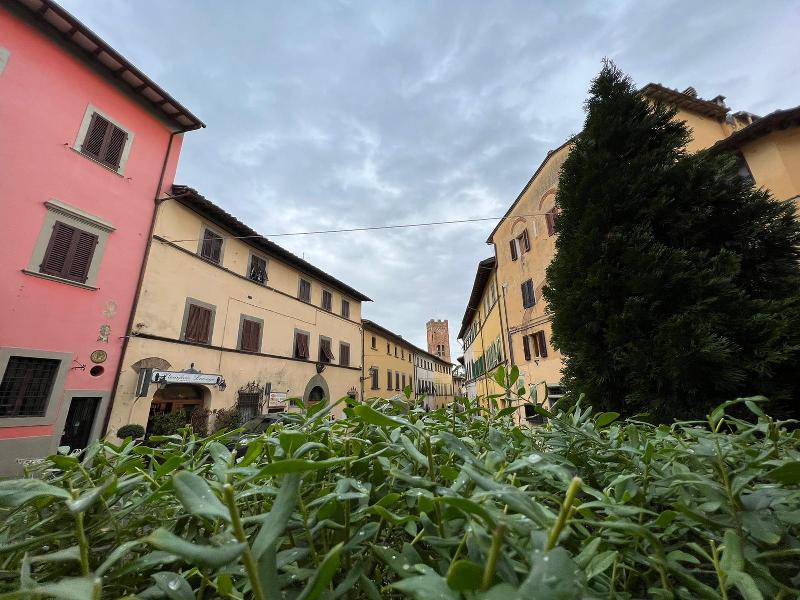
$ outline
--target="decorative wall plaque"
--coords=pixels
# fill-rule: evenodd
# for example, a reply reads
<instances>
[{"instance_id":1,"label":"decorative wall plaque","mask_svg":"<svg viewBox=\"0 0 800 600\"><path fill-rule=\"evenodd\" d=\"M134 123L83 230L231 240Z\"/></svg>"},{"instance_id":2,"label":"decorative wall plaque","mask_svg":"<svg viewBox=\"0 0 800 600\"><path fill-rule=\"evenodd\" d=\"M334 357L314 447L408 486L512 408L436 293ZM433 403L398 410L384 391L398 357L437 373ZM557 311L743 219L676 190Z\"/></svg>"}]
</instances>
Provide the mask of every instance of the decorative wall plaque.
<instances>
[{"instance_id":1,"label":"decorative wall plaque","mask_svg":"<svg viewBox=\"0 0 800 600\"><path fill-rule=\"evenodd\" d=\"M91 361L97 364L105 362L107 359L107 353L105 350L99 349L92 352L90 356Z\"/></svg>"}]
</instances>

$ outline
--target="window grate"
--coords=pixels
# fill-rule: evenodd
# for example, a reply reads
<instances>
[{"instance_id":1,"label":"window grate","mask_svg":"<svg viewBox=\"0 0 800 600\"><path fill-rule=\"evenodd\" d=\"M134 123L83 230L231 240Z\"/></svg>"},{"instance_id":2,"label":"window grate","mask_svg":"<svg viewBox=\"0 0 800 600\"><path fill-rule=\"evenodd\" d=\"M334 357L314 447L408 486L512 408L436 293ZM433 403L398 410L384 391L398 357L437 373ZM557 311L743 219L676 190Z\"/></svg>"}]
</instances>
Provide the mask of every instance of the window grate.
<instances>
[{"instance_id":1,"label":"window grate","mask_svg":"<svg viewBox=\"0 0 800 600\"><path fill-rule=\"evenodd\" d=\"M49 399L58 369L60 364L60 360L50 359L12 356L9 360L0 388L0 417L36 417L45 415Z\"/></svg>"},{"instance_id":2,"label":"window grate","mask_svg":"<svg viewBox=\"0 0 800 600\"><path fill-rule=\"evenodd\" d=\"M239 392L237 403L243 422L249 421L255 417L260 413L260 406L261 394L257 393Z\"/></svg>"}]
</instances>

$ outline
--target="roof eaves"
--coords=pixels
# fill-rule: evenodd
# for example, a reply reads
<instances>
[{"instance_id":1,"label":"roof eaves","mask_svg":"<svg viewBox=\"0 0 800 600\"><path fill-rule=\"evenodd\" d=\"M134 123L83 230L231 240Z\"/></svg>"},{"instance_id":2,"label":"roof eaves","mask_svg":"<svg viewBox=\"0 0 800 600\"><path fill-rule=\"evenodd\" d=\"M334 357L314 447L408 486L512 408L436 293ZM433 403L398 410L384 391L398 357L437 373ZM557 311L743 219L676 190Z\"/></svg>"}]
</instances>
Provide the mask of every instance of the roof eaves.
<instances>
[{"instance_id":1,"label":"roof eaves","mask_svg":"<svg viewBox=\"0 0 800 600\"><path fill-rule=\"evenodd\" d=\"M269 255L293 265L299 270L309 275L359 301L372 301L369 297L261 235L229 213L209 200L192 188L184 185L172 185L173 198L178 201L234 233L238 236L247 238L244 242L255 247Z\"/></svg>"},{"instance_id":2,"label":"roof eaves","mask_svg":"<svg viewBox=\"0 0 800 600\"><path fill-rule=\"evenodd\" d=\"M133 95L145 101L165 117L180 126L180 131L189 131L205 127L204 123L157 84L68 11L52 0L16 0L16 5L25 9L38 21L45 24L86 56L90 60L109 73L113 78L123 82Z\"/></svg>"},{"instance_id":3,"label":"roof eaves","mask_svg":"<svg viewBox=\"0 0 800 600\"><path fill-rule=\"evenodd\" d=\"M462 339L475 313L478 309L481 297L491 273L493 272L496 266L496 257L490 257L479 262L477 269L473 286L468 303L457 338Z\"/></svg>"},{"instance_id":4,"label":"roof eaves","mask_svg":"<svg viewBox=\"0 0 800 600\"><path fill-rule=\"evenodd\" d=\"M793 108L775 111L757 120L716 143L709 149L710 153L715 154L729 151L757 138L766 135L774 130L800 126L800 105Z\"/></svg>"},{"instance_id":5,"label":"roof eaves","mask_svg":"<svg viewBox=\"0 0 800 600\"><path fill-rule=\"evenodd\" d=\"M722 104L694 96L669 88L658 83L651 82L641 88L640 93L656 100L664 101L675 105L698 114L721 120L725 118L730 109Z\"/></svg>"}]
</instances>

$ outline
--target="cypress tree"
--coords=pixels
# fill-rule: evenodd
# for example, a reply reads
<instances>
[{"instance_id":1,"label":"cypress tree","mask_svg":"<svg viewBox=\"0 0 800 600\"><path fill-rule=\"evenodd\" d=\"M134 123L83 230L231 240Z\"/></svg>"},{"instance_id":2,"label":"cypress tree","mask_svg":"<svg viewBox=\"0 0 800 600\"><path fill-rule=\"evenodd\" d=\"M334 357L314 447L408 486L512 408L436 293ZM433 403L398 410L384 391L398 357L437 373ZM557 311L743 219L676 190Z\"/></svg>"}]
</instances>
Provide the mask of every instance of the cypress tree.
<instances>
[{"instance_id":1,"label":"cypress tree","mask_svg":"<svg viewBox=\"0 0 800 600\"><path fill-rule=\"evenodd\" d=\"M691 136L684 122L675 120L676 109L646 99L614 64L608 61L591 85L584 126L561 170L557 195L556 254L548 269L544 294L554 315L552 342L566 357L563 385L572 397L584 392L594 408L632 414L646 412L659 422L677 418L703 418L718 402L746 395L762 394L771 399L765 410L776 417L797 417L800 386L800 272L798 268L800 231L792 202L778 201L739 174L735 156L714 156L706 151L690 154L684 149Z\"/></svg>"}]
</instances>

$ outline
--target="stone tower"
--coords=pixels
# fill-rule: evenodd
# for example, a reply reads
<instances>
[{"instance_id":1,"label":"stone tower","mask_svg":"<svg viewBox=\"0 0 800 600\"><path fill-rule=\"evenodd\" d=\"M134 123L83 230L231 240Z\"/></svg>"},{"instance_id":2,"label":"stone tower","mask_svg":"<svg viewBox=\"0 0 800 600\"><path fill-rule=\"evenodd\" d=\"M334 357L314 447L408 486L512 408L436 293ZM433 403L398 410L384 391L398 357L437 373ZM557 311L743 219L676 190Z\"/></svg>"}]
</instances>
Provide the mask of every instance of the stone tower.
<instances>
[{"instance_id":1,"label":"stone tower","mask_svg":"<svg viewBox=\"0 0 800 600\"><path fill-rule=\"evenodd\" d=\"M449 363L452 363L451 358L449 337L448 320L432 320L428 321L426 325L428 350L430 353L440 357Z\"/></svg>"}]
</instances>

